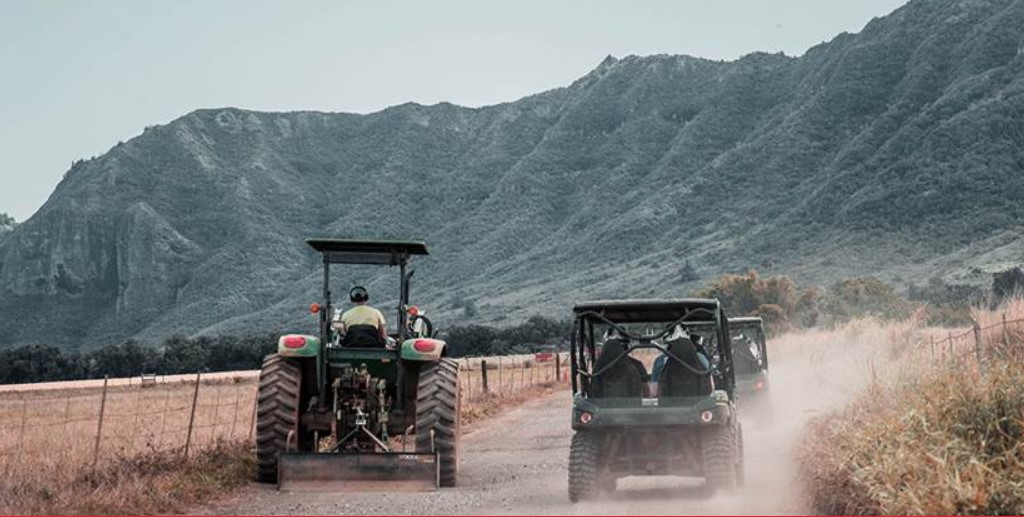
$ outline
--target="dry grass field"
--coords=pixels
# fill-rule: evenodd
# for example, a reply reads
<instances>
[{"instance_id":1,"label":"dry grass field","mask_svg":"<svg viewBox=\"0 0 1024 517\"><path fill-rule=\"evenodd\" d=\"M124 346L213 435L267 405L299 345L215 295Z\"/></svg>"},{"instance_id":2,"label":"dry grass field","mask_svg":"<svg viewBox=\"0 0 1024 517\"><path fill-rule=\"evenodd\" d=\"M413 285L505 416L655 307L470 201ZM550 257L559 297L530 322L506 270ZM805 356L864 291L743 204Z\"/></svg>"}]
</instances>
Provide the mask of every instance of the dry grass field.
<instances>
[{"instance_id":1,"label":"dry grass field","mask_svg":"<svg viewBox=\"0 0 1024 517\"><path fill-rule=\"evenodd\" d=\"M110 383L104 401L102 382L69 383L70 390L50 382L34 391L22 386L17 390L0 390L0 513L164 513L187 509L191 504L251 479L251 434L257 379L250 371L233 374L217 374L197 387L194 378L142 386L137 378L129 385L125 379ZM460 360L463 423L468 425L553 387L556 379L555 362L534 362L532 355L488 359L488 391L484 392L479 359Z\"/></svg>"},{"instance_id":2,"label":"dry grass field","mask_svg":"<svg viewBox=\"0 0 1024 517\"><path fill-rule=\"evenodd\" d=\"M875 332L885 345L878 348L880 365L867 389L842 411L818 418L808 427L798 454L813 511L825 514L942 515L964 514L985 515L1021 514L1024 510L1024 408L1024 372L1020 361L1024 340L1024 303L1017 301L998 311L976 310L977 340L974 328L957 331L918 328L913 322L885 327L875 325Z\"/></svg>"}]
</instances>

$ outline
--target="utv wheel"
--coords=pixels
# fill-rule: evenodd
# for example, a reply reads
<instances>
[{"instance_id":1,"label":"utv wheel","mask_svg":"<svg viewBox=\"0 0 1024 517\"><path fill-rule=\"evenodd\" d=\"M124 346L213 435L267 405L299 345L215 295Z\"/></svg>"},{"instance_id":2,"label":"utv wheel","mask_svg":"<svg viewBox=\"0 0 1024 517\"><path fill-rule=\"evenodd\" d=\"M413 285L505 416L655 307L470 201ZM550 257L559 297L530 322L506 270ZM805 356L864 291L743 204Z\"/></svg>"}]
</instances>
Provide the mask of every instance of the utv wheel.
<instances>
[{"instance_id":1,"label":"utv wheel","mask_svg":"<svg viewBox=\"0 0 1024 517\"><path fill-rule=\"evenodd\" d=\"M257 474L258 481L268 483L277 483L279 453L285 451L289 432L298 432L298 425L301 379L301 369L296 361L273 354L264 359L259 379L256 440Z\"/></svg>"},{"instance_id":2,"label":"utv wheel","mask_svg":"<svg viewBox=\"0 0 1024 517\"><path fill-rule=\"evenodd\" d=\"M601 487L598 473L600 466L600 436L593 432L579 431L573 435L570 448L568 490L569 498L572 503L593 497Z\"/></svg>"},{"instance_id":3,"label":"utv wheel","mask_svg":"<svg viewBox=\"0 0 1024 517\"><path fill-rule=\"evenodd\" d=\"M729 425L706 430L702 438L702 458L704 475L708 486L712 491L725 490L733 490L737 487L736 450L737 439L734 426Z\"/></svg>"},{"instance_id":4,"label":"utv wheel","mask_svg":"<svg viewBox=\"0 0 1024 517\"><path fill-rule=\"evenodd\" d=\"M426 363L420 369L417 393L416 410L416 449L420 452L432 452L432 445L430 431L434 431L433 444L438 454L440 477L439 483L443 487L454 487L457 482L459 467L460 407L458 365L452 359L442 359L435 363Z\"/></svg>"}]
</instances>

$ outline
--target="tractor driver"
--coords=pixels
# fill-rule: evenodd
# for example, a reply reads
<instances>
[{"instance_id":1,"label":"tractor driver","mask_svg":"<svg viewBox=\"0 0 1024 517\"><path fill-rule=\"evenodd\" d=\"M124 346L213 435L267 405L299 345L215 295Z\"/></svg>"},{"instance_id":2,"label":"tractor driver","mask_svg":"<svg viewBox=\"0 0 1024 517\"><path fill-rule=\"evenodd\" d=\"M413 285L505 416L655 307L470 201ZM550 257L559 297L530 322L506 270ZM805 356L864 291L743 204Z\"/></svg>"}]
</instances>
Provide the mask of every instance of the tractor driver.
<instances>
[{"instance_id":1,"label":"tractor driver","mask_svg":"<svg viewBox=\"0 0 1024 517\"><path fill-rule=\"evenodd\" d=\"M356 285L350 291L349 296L353 306L341 315L340 320L344 337L341 342L342 346L351 347L367 348L384 347L387 343L388 338L387 333L386 320L381 312L368 304L369 296L368 290L364 286Z\"/></svg>"}]
</instances>

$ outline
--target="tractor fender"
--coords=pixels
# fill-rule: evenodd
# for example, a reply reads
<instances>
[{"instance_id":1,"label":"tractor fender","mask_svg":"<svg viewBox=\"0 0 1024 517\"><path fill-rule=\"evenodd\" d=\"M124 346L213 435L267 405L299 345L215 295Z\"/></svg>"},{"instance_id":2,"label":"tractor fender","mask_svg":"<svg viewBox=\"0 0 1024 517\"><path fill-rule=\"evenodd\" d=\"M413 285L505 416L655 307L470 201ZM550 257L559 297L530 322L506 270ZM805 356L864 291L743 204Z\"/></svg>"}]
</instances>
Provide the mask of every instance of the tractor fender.
<instances>
[{"instance_id":1,"label":"tractor fender","mask_svg":"<svg viewBox=\"0 0 1024 517\"><path fill-rule=\"evenodd\" d=\"M413 338L404 341L401 346L401 358L405 360L427 362L432 362L440 360L445 354L446 341L430 338Z\"/></svg>"},{"instance_id":2,"label":"tractor fender","mask_svg":"<svg viewBox=\"0 0 1024 517\"><path fill-rule=\"evenodd\" d=\"M278 343L278 354L283 357L301 358L304 357L317 357L321 346L320 340L316 337L308 335L290 334L279 337Z\"/></svg>"}]
</instances>

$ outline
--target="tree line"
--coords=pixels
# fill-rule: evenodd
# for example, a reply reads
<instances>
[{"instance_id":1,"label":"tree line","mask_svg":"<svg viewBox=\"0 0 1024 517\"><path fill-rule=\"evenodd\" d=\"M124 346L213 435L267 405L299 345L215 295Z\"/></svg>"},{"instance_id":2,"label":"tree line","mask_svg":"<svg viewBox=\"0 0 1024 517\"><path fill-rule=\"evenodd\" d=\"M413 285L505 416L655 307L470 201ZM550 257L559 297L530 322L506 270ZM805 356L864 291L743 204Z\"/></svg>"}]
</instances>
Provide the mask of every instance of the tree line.
<instances>
[{"instance_id":1,"label":"tree line","mask_svg":"<svg viewBox=\"0 0 1024 517\"><path fill-rule=\"evenodd\" d=\"M843 279L827 287L816 286L802 287L785 275L763 277L753 270L745 274L725 274L694 294L699 297L720 299L729 316L760 316L765 320L769 333L775 335L798 328L831 327L857 318L870 317L891 321L903 320L919 312L928 326L969 326L972 322L972 307L994 308L1024 291L1024 272L1019 267L993 274L990 288L965 284L950 284L936 276L923 285L908 284L905 296L894 286L874 277L859 277Z\"/></svg>"},{"instance_id":2,"label":"tree line","mask_svg":"<svg viewBox=\"0 0 1024 517\"><path fill-rule=\"evenodd\" d=\"M41 382L136 376L145 373L153 373L165 375L205 372L259 369L264 356L276 351L278 334L266 334L243 337L229 335L188 337L179 335L170 337L157 346L143 344L133 339L87 351L66 350L52 345L26 345L3 350L0 354L0 384Z\"/></svg>"},{"instance_id":3,"label":"tree line","mask_svg":"<svg viewBox=\"0 0 1024 517\"><path fill-rule=\"evenodd\" d=\"M228 335L188 337L180 335L172 336L158 345L150 345L131 340L86 351L67 350L51 345L26 345L0 350L0 384L27 383L138 376L144 372L164 375L260 369L264 356L276 352L279 333L265 333L251 336ZM536 315L520 325L504 328L476 325L450 327L440 336L448 342L449 355L454 357L527 353L566 343L568 323Z\"/></svg>"},{"instance_id":4,"label":"tree line","mask_svg":"<svg viewBox=\"0 0 1024 517\"><path fill-rule=\"evenodd\" d=\"M836 325L859 317L873 317L885 320L903 320L916 311L923 311L928 324L940 326L965 326L971 323L971 308L987 304L994 306L1024 290L1024 270L1014 268L994 275L990 288L951 284L935 277L923 285L909 285L904 296L893 286L873 277L848 278L826 287L814 286L802 287L785 275L765 277L752 270L745 274L725 274L696 292L694 296L720 299L729 316L760 316L765 319L770 334L776 335L792 329ZM269 332L248 336L172 336L158 345L148 345L132 340L87 351L66 350L52 345L27 345L0 350L0 384L22 383L136 376L143 373L176 374L259 369L264 356L276 351L278 334ZM520 354L566 347L571 322L537 315L518 325L501 327L472 324L444 328L440 337L447 342L449 355L454 357Z\"/></svg>"}]
</instances>

